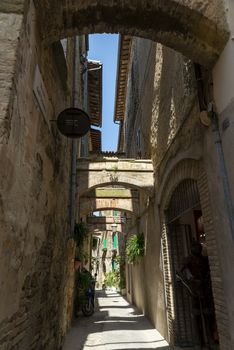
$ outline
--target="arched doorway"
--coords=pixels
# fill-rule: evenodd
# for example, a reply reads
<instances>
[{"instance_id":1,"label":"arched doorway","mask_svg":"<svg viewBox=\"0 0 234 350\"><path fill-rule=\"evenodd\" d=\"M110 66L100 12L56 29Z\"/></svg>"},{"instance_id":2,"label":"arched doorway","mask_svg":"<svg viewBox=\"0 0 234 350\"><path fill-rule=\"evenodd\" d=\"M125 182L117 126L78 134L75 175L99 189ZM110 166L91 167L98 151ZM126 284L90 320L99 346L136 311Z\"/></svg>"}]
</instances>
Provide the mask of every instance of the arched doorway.
<instances>
[{"instance_id":1,"label":"arched doorway","mask_svg":"<svg viewBox=\"0 0 234 350\"><path fill-rule=\"evenodd\" d=\"M180 346L186 346L190 347L197 346L214 346L219 344L215 315L213 297L206 242L206 235L203 224L203 219L197 182L192 179L183 179L177 186L172 195L168 206L165 212L167 231L167 240L170 263L172 290L172 302L169 307L170 309L169 315L174 344Z\"/></svg>"}]
</instances>

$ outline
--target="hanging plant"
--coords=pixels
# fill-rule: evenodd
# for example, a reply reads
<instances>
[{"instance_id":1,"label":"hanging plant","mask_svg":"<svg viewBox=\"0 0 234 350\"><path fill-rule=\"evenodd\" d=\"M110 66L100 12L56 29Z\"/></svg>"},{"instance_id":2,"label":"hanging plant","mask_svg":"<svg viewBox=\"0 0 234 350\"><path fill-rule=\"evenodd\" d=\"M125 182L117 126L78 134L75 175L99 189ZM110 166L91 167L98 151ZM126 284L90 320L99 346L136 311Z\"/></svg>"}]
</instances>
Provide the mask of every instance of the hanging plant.
<instances>
[{"instance_id":1,"label":"hanging plant","mask_svg":"<svg viewBox=\"0 0 234 350\"><path fill-rule=\"evenodd\" d=\"M74 227L74 241L76 242L75 257L75 268L77 269L79 263L76 262L80 262L84 261L85 257L84 258L83 245L86 238L87 238L88 232L87 226L82 222L78 223L76 223ZM87 260L86 258L85 262Z\"/></svg>"},{"instance_id":2,"label":"hanging plant","mask_svg":"<svg viewBox=\"0 0 234 350\"><path fill-rule=\"evenodd\" d=\"M140 257L144 256L144 234L142 233L138 234L135 234L130 237L127 242L126 249L126 254L128 263L135 263Z\"/></svg>"},{"instance_id":3,"label":"hanging plant","mask_svg":"<svg viewBox=\"0 0 234 350\"><path fill-rule=\"evenodd\" d=\"M74 229L74 238L77 247L82 247L85 239L87 238L88 233L88 229L85 223L81 222L80 223L76 223Z\"/></svg>"}]
</instances>

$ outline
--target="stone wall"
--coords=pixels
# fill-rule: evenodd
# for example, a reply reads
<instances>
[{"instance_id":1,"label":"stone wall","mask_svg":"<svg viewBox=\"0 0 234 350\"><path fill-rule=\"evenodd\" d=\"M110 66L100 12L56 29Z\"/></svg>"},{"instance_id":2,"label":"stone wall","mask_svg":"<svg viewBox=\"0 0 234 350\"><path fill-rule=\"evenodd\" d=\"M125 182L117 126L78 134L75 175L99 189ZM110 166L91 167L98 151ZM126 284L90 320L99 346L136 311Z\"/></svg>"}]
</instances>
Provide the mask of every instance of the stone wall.
<instances>
[{"instance_id":1,"label":"stone wall","mask_svg":"<svg viewBox=\"0 0 234 350\"><path fill-rule=\"evenodd\" d=\"M148 40L143 40L139 38L133 38L132 48L128 80L128 91L126 105L126 116L124 128L126 137L125 142L125 149L128 157L149 158L153 159L154 168L156 169L164 157L167 150L171 145L176 134L190 114L198 113L197 84L195 77L193 62L174 51L161 45Z\"/></svg>"},{"instance_id":2,"label":"stone wall","mask_svg":"<svg viewBox=\"0 0 234 350\"><path fill-rule=\"evenodd\" d=\"M168 164L178 161L178 157L183 157L194 144L193 150L197 148L197 157L201 156L201 146L198 145L201 138L202 131L197 123L198 102L196 92L196 82L192 62L174 51L159 44L138 38L133 38L128 83L128 92L126 110L125 131L127 136L126 141L126 152L129 157L152 157L155 174L155 190L154 197L149 200L147 195L142 192L141 196L139 221L133 229L144 232L146 243L145 255L140 264L132 267L132 296L128 295L136 304L149 317L156 328L168 339L168 325L167 321L164 278L161 237L161 220L158 205L160 201L158 192L162 184ZM140 143L137 142L140 133ZM144 285L142 285L142 278L144 278Z\"/></svg>"},{"instance_id":3,"label":"stone wall","mask_svg":"<svg viewBox=\"0 0 234 350\"><path fill-rule=\"evenodd\" d=\"M162 250L160 228L160 217L158 208L153 198L148 200L147 195L142 192L141 195L141 205L142 211L138 225L135 229L138 232L143 232L145 239L145 254L140 264L141 266L134 266L133 273L134 289L139 292L134 293L134 300L144 312L158 331L168 340L167 318L166 311L164 283L164 276L162 256ZM139 277L135 277L137 273ZM144 280L143 286L142 284L142 280ZM139 295L143 293L141 297Z\"/></svg>"},{"instance_id":4,"label":"stone wall","mask_svg":"<svg viewBox=\"0 0 234 350\"><path fill-rule=\"evenodd\" d=\"M156 49L156 43L149 40L142 40L138 38L132 38L132 44L128 80L128 92L126 100L126 116L124 128L125 138L125 148L126 156L129 157L143 158L145 159L150 157L150 137L149 139L151 124L151 114L154 88L153 90Z\"/></svg>"},{"instance_id":5,"label":"stone wall","mask_svg":"<svg viewBox=\"0 0 234 350\"><path fill-rule=\"evenodd\" d=\"M204 215L212 282L220 340L221 349L230 349L232 343L230 339L232 323L226 300L231 291L231 286L226 283L224 265L223 250L219 233L222 221L226 237L229 231L224 210L224 201L221 183L216 179L222 177L216 157L216 151L213 142L211 129L206 129L201 123L199 118L200 114L197 91L197 84L195 76L193 63L178 53L159 44L151 43L142 39L134 39L130 64L128 85L129 93L126 114L129 118L125 121L127 128L132 131L127 140L126 147L131 156L139 157L139 151L136 146L137 134L139 128L144 141L140 144L144 156L151 155L155 171L155 192L154 199L143 198L140 209L141 213L136 229L143 230L147 241L146 253L139 266L132 266L132 279L131 298L140 309L144 311L166 338L171 339L167 331L171 332L170 325L167 321L165 302L167 306L167 310L171 308L173 314L172 289L165 285L165 292L169 299L164 301L164 293L160 291L160 283L164 283L160 266L162 262L161 233L165 238L163 222L165 206L165 200L168 196L169 187L165 182L179 163L186 159L204 160L204 169L198 177L198 184L200 193L202 210ZM180 180L180 176L178 172L174 177L174 185L171 189L172 192ZM151 130L151 143L147 137L150 124ZM187 174L187 178L193 178L195 174ZM165 252L166 244L164 239L162 247ZM193 168L188 162L188 168L191 172ZM144 277L145 284L143 288L141 281ZM137 84L138 86L131 89L132 84ZM153 271L153 277L148 273L148 271ZM220 219L222 210L224 219ZM232 275L229 270L229 281ZM160 314L160 322L156 321ZM199 171L198 164L195 171ZM157 268L152 267L155 263Z\"/></svg>"},{"instance_id":6,"label":"stone wall","mask_svg":"<svg viewBox=\"0 0 234 350\"><path fill-rule=\"evenodd\" d=\"M1 98L0 103L0 144L7 143L9 136L9 131L11 120L11 112L8 110L10 109L9 100L12 90L12 82L14 74L16 67L16 54L18 46L18 39L23 19L22 15L12 14L0 13L0 41L1 45L0 56L0 94Z\"/></svg>"},{"instance_id":7,"label":"stone wall","mask_svg":"<svg viewBox=\"0 0 234 350\"><path fill-rule=\"evenodd\" d=\"M4 128L1 124L0 147L1 166L0 171L0 313L0 349L59 349L70 316L69 307L64 312L64 290L68 277L71 281L72 253L67 253L67 210L68 202L70 162L70 143L59 134L55 123L51 122L65 106L69 105L69 91L64 88L63 76L57 62L55 46L43 47L37 28L37 21L34 7L32 3L24 17L12 14L0 14L1 24L0 40L1 44L0 57L1 120ZM40 72L40 84L44 83L44 90L38 90L46 92L44 98L35 97L33 91L35 70L38 65ZM72 82L68 82L68 89Z\"/></svg>"}]
</instances>

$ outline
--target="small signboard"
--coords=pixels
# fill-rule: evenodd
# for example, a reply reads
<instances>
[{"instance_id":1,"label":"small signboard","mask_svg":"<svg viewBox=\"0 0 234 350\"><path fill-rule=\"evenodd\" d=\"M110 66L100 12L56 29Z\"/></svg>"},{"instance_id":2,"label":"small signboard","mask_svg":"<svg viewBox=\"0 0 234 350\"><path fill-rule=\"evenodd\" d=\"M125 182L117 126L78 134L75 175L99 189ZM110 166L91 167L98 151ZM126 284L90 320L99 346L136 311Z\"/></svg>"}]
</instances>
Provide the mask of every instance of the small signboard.
<instances>
[{"instance_id":1,"label":"small signboard","mask_svg":"<svg viewBox=\"0 0 234 350\"><path fill-rule=\"evenodd\" d=\"M87 113L80 109L76 108L70 108L66 109L60 113L57 119L57 125L60 132L64 135L71 138L78 138L83 136L89 131L90 127L90 119Z\"/></svg>"}]
</instances>

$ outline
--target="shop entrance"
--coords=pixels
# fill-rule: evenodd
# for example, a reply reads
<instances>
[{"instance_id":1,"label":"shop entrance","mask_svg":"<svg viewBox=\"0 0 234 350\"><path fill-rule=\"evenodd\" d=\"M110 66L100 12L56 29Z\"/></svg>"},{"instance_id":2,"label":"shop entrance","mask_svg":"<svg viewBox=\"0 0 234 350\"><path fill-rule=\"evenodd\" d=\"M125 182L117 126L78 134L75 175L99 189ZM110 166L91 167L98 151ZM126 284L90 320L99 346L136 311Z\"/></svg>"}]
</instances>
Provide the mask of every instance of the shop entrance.
<instances>
[{"instance_id":1,"label":"shop entrance","mask_svg":"<svg viewBox=\"0 0 234 350\"><path fill-rule=\"evenodd\" d=\"M189 347L199 349L219 349L218 342L219 344L216 324L209 266L206 244L206 235L204 230L202 213L198 189L196 181L188 179L181 182L175 190L171 198L166 214L168 238L167 237L170 262L173 305L174 309L173 326L173 336L175 345L183 347Z\"/></svg>"}]
</instances>

